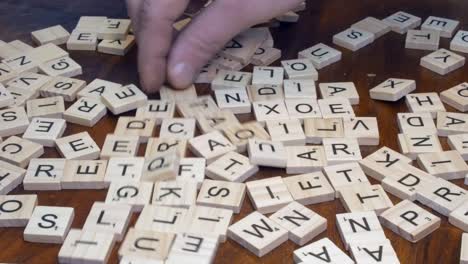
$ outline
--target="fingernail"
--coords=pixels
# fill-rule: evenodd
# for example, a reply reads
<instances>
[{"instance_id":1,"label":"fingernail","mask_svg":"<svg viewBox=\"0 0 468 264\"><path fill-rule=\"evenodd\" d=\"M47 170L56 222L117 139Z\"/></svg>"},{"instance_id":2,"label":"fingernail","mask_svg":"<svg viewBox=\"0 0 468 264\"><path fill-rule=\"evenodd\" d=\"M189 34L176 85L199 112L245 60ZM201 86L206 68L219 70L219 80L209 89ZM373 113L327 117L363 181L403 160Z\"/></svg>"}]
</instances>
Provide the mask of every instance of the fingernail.
<instances>
[{"instance_id":1,"label":"fingernail","mask_svg":"<svg viewBox=\"0 0 468 264\"><path fill-rule=\"evenodd\" d=\"M172 69L169 77L172 84L178 88L185 88L192 84L194 78L195 72L192 66L186 63L177 63Z\"/></svg>"}]
</instances>

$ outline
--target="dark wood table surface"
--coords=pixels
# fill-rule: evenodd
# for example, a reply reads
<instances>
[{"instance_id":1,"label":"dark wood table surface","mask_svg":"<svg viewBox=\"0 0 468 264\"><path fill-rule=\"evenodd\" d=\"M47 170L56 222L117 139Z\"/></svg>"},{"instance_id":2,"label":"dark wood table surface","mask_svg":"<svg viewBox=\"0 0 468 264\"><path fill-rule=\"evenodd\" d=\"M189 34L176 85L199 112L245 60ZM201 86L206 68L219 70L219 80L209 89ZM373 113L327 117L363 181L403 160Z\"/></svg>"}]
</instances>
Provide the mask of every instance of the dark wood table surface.
<instances>
[{"instance_id":1,"label":"dark wood table surface","mask_svg":"<svg viewBox=\"0 0 468 264\"><path fill-rule=\"evenodd\" d=\"M344 51L340 62L319 71L319 81L353 81L358 88L361 99L360 105L354 108L357 116L377 116L379 123L381 144L398 150L396 138L398 131L395 113L408 111L403 100L393 103L370 100L367 90L390 77L415 79L417 83L417 92L442 91L467 80L468 65L446 76L441 76L419 66L420 58L429 53L425 51L409 50L404 48L404 35L389 33L368 46L356 52ZM367 16L382 18L400 10L425 18L434 15L460 20L462 29L468 29L468 1L458 0L382 0L378 1L362 0L310 0L307 9L302 12L299 23L280 26L273 29L275 45L283 51L283 59L295 59L298 52L319 42L330 44L333 35L347 28L353 23ZM117 18L126 16L124 0L80 0L76 1L62 0L51 1L43 0L1 0L0 5L0 39L6 41L21 40L31 44L30 31L58 24L62 25L71 31L81 15L99 15ZM446 217L431 211L442 218L442 224L439 229L419 242L412 244L385 228L385 233L390 240L402 263L458 263L462 231L449 224ZM90 82L96 77L120 83L138 83L136 60L137 49L133 49L126 57L105 55L94 52L71 52L71 57L83 66L84 75L78 77ZM23 228L0 228L0 262L31 263L56 263L60 245L30 243L23 241ZM66 190L60 191L38 192L40 205L70 206L75 208L75 216L72 227L81 229L93 202L105 200L106 191L80 190ZM257 257L233 241L229 240L220 246L216 258L216 263L293 263L292 252L299 247L289 240L262 258ZM328 229L313 240L328 237L343 249L335 223L335 215L346 211L338 200L308 207L328 219ZM112 133L116 122L116 117L109 115L91 129L69 124L65 134L71 134L87 130L101 147L107 133ZM284 175L285 171L263 168L253 179ZM246 197L241 213L234 216L234 221L238 221L254 209ZM53 149L47 148L45 157L58 157L58 153ZM364 156L377 149L376 147L361 147ZM117 263L117 244L110 259L110 263ZM208 86L198 86L199 94L209 93ZM447 48L450 39L443 39L440 46ZM251 115L244 115L239 118L244 121L252 119ZM20 186L11 193L26 193ZM454 182L466 189L461 179ZM444 149L448 149L445 140L442 138ZM399 202L398 198L391 196L394 203ZM145 146L141 146L139 155L143 153Z\"/></svg>"}]
</instances>

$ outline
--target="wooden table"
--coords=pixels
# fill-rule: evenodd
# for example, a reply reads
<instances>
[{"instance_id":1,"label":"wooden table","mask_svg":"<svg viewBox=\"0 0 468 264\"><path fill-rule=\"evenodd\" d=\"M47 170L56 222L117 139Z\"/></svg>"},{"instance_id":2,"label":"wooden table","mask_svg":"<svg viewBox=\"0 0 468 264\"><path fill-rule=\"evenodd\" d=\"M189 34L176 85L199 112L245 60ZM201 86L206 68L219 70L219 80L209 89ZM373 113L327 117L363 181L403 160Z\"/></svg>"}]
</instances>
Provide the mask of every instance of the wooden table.
<instances>
[{"instance_id":1,"label":"wooden table","mask_svg":"<svg viewBox=\"0 0 468 264\"><path fill-rule=\"evenodd\" d=\"M381 136L381 146L388 146L394 149L398 149L396 138L398 131L395 113L408 111L403 101L392 103L370 100L367 90L390 77L415 79L417 83L417 92L442 91L466 80L468 65L444 77L438 75L419 66L419 60L427 51L408 50L404 48L404 36L394 33L389 33L369 46L357 52L344 51L342 61L319 71L321 81L354 81L362 98L360 105L355 107L355 111L358 116L374 116L378 117ZM281 26L273 29L276 47L282 50L284 59L295 59L298 52L319 42L331 44L332 35L345 29L355 22L367 16L383 18L401 9L424 19L430 14L460 20L462 29L468 29L468 1L424 0L405 1L401 0L363 1L337 0L308 0L308 9L302 13L299 23ZM30 32L44 27L60 24L69 30L73 29L80 15L101 15L118 18L126 16L124 0L102 1L89 0L69 1L23 0L2 0L0 4L0 39L7 41L18 39L31 43ZM450 225L445 217L433 211L443 219L441 228L416 244L412 244L387 229L385 233L392 243L402 263L458 263L460 250L461 230ZM105 55L93 52L71 52L71 57L83 66L84 74L81 78L89 82L96 78L100 78L121 83L138 83L135 48L127 56L123 57ZM55 263L60 245L27 243L22 240L23 228L0 228L0 262L35 263ZM78 191L66 190L58 192L39 192L39 205L71 206L75 208L75 217L72 228L81 228L93 203L105 199L106 191ZM215 263L293 263L292 253L298 246L288 241L262 258L258 258L230 239L220 246ZM328 229L314 240L327 237L343 248L335 223L335 214L346 212L340 202L337 200L308 207L328 219ZM113 132L117 117L109 116L90 129L73 125L68 126L66 135L88 130L101 147L107 133ZM279 175L284 175L284 171L264 168L253 179L258 179ZM246 197L241 214L235 215L235 222L253 210L250 200ZM57 152L53 149L47 149L45 157L58 157ZM110 263L117 263L118 244L114 249ZM378 148L366 147L361 150L365 156ZM209 92L208 87L199 86L199 94ZM449 39L443 39L441 47L448 47ZM241 117L242 121L250 120L252 116L246 115ZM12 193L26 193L19 187ZM446 142L442 138L444 149L448 149ZM395 204L400 200L392 196L392 200ZM463 181L454 181L464 188Z\"/></svg>"}]
</instances>

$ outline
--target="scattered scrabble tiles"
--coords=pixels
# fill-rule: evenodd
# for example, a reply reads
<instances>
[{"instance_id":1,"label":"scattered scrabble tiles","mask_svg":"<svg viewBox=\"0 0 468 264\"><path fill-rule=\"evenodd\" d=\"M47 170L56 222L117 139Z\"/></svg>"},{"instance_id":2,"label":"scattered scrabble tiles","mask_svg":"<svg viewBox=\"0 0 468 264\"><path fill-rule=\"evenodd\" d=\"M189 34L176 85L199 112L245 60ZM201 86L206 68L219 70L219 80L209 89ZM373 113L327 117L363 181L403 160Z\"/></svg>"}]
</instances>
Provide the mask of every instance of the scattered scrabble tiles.
<instances>
[{"instance_id":1,"label":"scattered scrabble tiles","mask_svg":"<svg viewBox=\"0 0 468 264\"><path fill-rule=\"evenodd\" d=\"M98 158L100 154L100 149L92 138L88 132L83 132L65 137L60 138L56 140L56 145L57 149L62 156L67 159L79 159L83 160L85 159L89 159L93 160Z\"/></svg>"},{"instance_id":2,"label":"scattered scrabble tiles","mask_svg":"<svg viewBox=\"0 0 468 264\"><path fill-rule=\"evenodd\" d=\"M298 55L299 58L306 58L310 60L316 69L321 69L334 63L340 61L342 56L342 52L327 45L322 43L319 43L305 50L299 52Z\"/></svg>"},{"instance_id":3,"label":"scattered scrabble tiles","mask_svg":"<svg viewBox=\"0 0 468 264\"><path fill-rule=\"evenodd\" d=\"M35 158L38 158L44 154L44 147L41 145L32 141L14 136L13 136L0 143L0 160L8 162L16 166L23 168L27 167L30 161Z\"/></svg>"},{"instance_id":4,"label":"scattered scrabble tiles","mask_svg":"<svg viewBox=\"0 0 468 264\"><path fill-rule=\"evenodd\" d=\"M369 91L371 98L377 100L390 101L395 102L402 98L406 95L412 92L416 89L416 82L413 80L402 79L390 78L377 86L373 88Z\"/></svg>"},{"instance_id":5,"label":"scattered scrabble tiles","mask_svg":"<svg viewBox=\"0 0 468 264\"><path fill-rule=\"evenodd\" d=\"M368 45L374 41L374 34L370 32L360 29L350 28L337 34L333 36L333 43L339 46L343 47L352 51L356 51Z\"/></svg>"},{"instance_id":6,"label":"scattered scrabble tiles","mask_svg":"<svg viewBox=\"0 0 468 264\"><path fill-rule=\"evenodd\" d=\"M468 53L468 33L467 31L459 30L450 43L450 50L457 51L457 52Z\"/></svg>"},{"instance_id":7,"label":"scattered scrabble tiles","mask_svg":"<svg viewBox=\"0 0 468 264\"><path fill-rule=\"evenodd\" d=\"M295 250L294 253L294 259L296 263L305 263L309 262L318 263L332 263L351 264L355 262L335 244L331 240L327 238L323 238L308 245Z\"/></svg>"},{"instance_id":8,"label":"scattered scrabble tiles","mask_svg":"<svg viewBox=\"0 0 468 264\"><path fill-rule=\"evenodd\" d=\"M375 242L373 241L369 241L354 243L350 244L350 250L353 257L358 263L393 263L399 264L400 263L396 254L391 244L390 240L386 239L384 240Z\"/></svg>"},{"instance_id":9,"label":"scattered scrabble tiles","mask_svg":"<svg viewBox=\"0 0 468 264\"><path fill-rule=\"evenodd\" d=\"M55 147L55 141L63 135L65 131L66 127L66 121L62 119L47 118L43 118L39 117L40 118L33 118L30 124L27 129L23 134L23 138L40 144L44 146L51 147Z\"/></svg>"},{"instance_id":10,"label":"scattered scrabble tiles","mask_svg":"<svg viewBox=\"0 0 468 264\"><path fill-rule=\"evenodd\" d=\"M459 23L459 21L452 20L450 19L432 16L429 16L421 26L422 29L426 30L430 30L438 32L440 32L440 36L446 38L451 38L458 27Z\"/></svg>"},{"instance_id":11,"label":"scattered scrabble tiles","mask_svg":"<svg viewBox=\"0 0 468 264\"><path fill-rule=\"evenodd\" d=\"M373 17L368 17L355 23L350 27L355 28L367 31L374 34L375 38L378 38L391 31L391 28L384 22L383 21Z\"/></svg>"},{"instance_id":12,"label":"scattered scrabble tiles","mask_svg":"<svg viewBox=\"0 0 468 264\"><path fill-rule=\"evenodd\" d=\"M416 28L421 25L421 18L418 17L408 13L401 11L399 11L383 19L383 22L387 24L392 30L393 31L402 34L406 33L408 30Z\"/></svg>"},{"instance_id":13,"label":"scattered scrabble tiles","mask_svg":"<svg viewBox=\"0 0 468 264\"><path fill-rule=\"evenodd\" d=\"M405 48L413 49L426 50L436 50L439 48L440 34L439 32L431 30L409 30L406 37Z\"/></svg>"},{"instance_id":14,"label":"scattered scrabble tiles","mask_svg":"<svg viewBox=\"0 0 468 264\"><path fill-rule=\"evenodd\" d=\"M52 43L58 45L65 44L70 36L70 33L66 30L60 25L55 25L57 26L54 26L32 32L31 35L34 42L38 45L43 45L48 43Z\"/></svg>"},{"instance_id":15,"label":"scattered scrabble tiles","mask_svg":"<svg viewBox=\"0 0 468 264\"><path fill-rule=\"evenodd\" d=\"M385 235L377 217L376 213L372 211L366 212L336 214L337 227L341 237L346 249L349 249L351 243L369 242L379 242L385 240Z\"/></svg>"},{"instance_id":16,"label":"scattered scrabble tiles","mask_svg":"<svg viewBox=\"0 0 468 264\"><path fill-rule=\"evenodd\" d=\"M37 195L0 195L0 209L2 213L0 216L0 227L22 227L27 225L33 213L34 209L37 205Z\"/></svg>"},{"instance_id":17,"label":"scattered scrabble tiles","mask_svg":"<svg viewBox=\"0 0 468 264\"><path fill-rule=\"evenodd\" d=\"M322 97L323 98L343 97L349 99L349 100L352 105L356 105L359 104L359 95L355 86L354 83L350 82L344 82L342 83L320 83L319 86Z\"/></svg>"},{"instance_id":18,"label":"scattered scrabble tiles","mask_svg":"<svg viewBox=\"0 0 468 264\"><path fill-rule=\"evenodd\" d=\"M281 177L275 177L267 179L252 181L246 183L248 193L251 201L257 211L265 214L274 212L278 210L287 204L293 201L293 199L286 185Z\"/></svg>"},{"instance_id":19,"label":"scattered scrabble tiles","mask_svg":"<svg viewBox=\"0 0 468 264\"><path fill-rule=\"evenodd\" d=\"M343 205L348 212L356 212L375 211L378 215L387 209L392 207L393 204L381 185L370 185L366 183L362 184L358 184L347 187L340 190L340 199Z\"/></svg>"},{"instance_id":20,"label":"scattered scrabble tiles","mask_svg":"<svg viewBox=\"0 0 468 264\"><path fill-rule=\"evenodd\" d=\"M245 184L241 183L222 181L204 180L200 189L197 199L197 205L202 205L223 208L232 210L235 213L239 213L241 209L246 192L246 188Z\"/></svg>"},{"instance_id":21,"label":"scattered scrabble tiles","mask_svg":"<svg viewBox=\"0 0 468 264\"><path fill-rule=\"evenodd\" d=\"M460 68L465 65L466 58L455 53L445 49L440 49L436 51L422 58L421 57L420 66L424 67L441 75L445 75Z\"/></svg>"},{"instance_id":22,"label":"scattered scrabble tiles","mask_svg":"<svg viewBox=\"0 0 468 264\"><path fill-rule=\"evenodd\" d=\"M440 93L440 97L442 101L443 102L451 106L461 112L467 112L468 110L468 83L465 82L451 88Z\"/></svg>"},{"instance_id":23,"label":"scattered scrabble tiles","mask_svg":"<svg viewBox=\"0 0 468 264\"><path fill-rule=\"evenodd\" d=\"M325 176L322 172L314 172L312 173L302 174L294 176L285 177L283 180L287 187L294 200L304 205L314 204L329 201L334 200L334 191L332 187Z\"/></svg>"},{"instance_id":24,"label":"scattered scrabble tiles","mask_svg":"<svg viewBox=\"0 0 468 264\"><path fill-rule=\"evenodd\" d=\"M74 216L74 209L70 207L41 206L40 206L36 206L24 231L24 240L29 242L42 243L49 243L62 244L66 237L71 226Z\"/></svg>"},{"instance_id":25,"label":"scattered scrabble tiles","mask_svg":"<svg viewBox=\"0 0 468 264\"><path fill-rule=\"evenodd\" d=\"M112 113L116 115L136 109L139 107L144 106L147 102L147 96L139 88L132 84L128 84L130 85L123 86L117 89L111 91L107 93L103 93L102 96L103 103L107 106Z\"/></svg>"},{"instance_id":26,"label":"scattered scrabble tiles","mask_svg":"<svg viewBox=\"0 0 468 264\"><path fill-rule=\"evenodd\" d=\"M234 182L243 182L258 172L259 170L258 166L251 164L249 158L235 152L229 152L213 162L206 167L206 175L210 178L216 180L224 180Z\"/></svg>"}]
</instances>

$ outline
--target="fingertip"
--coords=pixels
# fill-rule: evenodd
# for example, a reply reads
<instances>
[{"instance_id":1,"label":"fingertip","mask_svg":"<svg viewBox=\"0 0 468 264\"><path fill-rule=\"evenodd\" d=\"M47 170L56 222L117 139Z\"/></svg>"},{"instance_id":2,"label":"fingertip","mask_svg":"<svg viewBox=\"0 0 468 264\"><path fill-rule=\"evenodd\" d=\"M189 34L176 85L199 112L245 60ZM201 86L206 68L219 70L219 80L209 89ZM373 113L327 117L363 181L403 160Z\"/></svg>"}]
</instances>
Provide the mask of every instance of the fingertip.
<instances>
[{"instance_id":1,"label":"fingertip","mask_svg":"<svg viewBox=\"0 0 468 264\"><path fill-rule=\"evenodd\" d=\"M193 65L187 62L176 62L172 63L170 62L167 75L168 80L172 86L173 87L177 89L184 89L192 85L195 78L196 70L193 66Z\"/></svg>"},{"instance_id":2,"label":"fingertip","mask_svg":"<svg viewBox=\"0 0 468 264\"><path fill-rule=\"evenodd\" d=\"M156 67L152 72L142 71L141 70L139 74L140 78L140 83L143 91L146 93L150 94L155 93L161 89L159 88L163 85L164 80L160 78L156 72Z\"/></svg>"}]
</instances>

